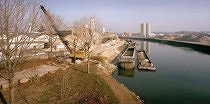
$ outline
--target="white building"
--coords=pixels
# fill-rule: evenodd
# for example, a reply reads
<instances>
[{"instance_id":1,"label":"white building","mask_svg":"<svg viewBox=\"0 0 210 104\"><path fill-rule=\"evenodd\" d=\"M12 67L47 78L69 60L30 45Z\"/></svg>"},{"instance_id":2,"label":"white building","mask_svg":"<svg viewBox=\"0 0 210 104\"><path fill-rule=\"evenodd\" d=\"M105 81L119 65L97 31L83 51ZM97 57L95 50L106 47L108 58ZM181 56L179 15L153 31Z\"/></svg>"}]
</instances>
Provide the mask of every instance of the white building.
<instances>
[{"instance_id":1,"label":"white building","mask_svg":"<svg viewBox=\"0 0 210 104\"><path fill-rule=\"evenodd\" d=\"M149 36L150 37L156 37L158 35L154 33L150 33Z\"/></svg>"},{"instance_id":2,"label":"white building","mask_svg":"<svg viewBox=\"0 0 210 104\"><path fill-rule=\"evenodd\" d=\"M9 42L14 43L19 42L17 43L24 42L29 42L33 41L33 38L30 37L26 35L20 35L15 37L14 37L9 40Z\"/></svg>"},{"instance_id":3,"label":"white building","mask_svg":"<svg viewBox=\"0 0 210 104\"><path fill-rule=\"evenodd\" d=\"M140 37L147 37L148 38L150 36L151 32L151 27L149 23L143 23L141 24L140 25Z\"/></svg>"},{"instance_id":4,"label":"white building","mask_svg":"<svg viewBox=\"0 0 210 104\"><path fill-rule=\"evenodd\" d=\"M49 38L51 38L47 35L41 35L37 37L34 39L34 42L49 42Z\"/></svg>"},{"instance_id":5,"label":"white building","mask_svg":"<svg viewBox=\"0 0 210 104\"><path fill-rule=\"evenodd\" d=\"M95 27L96 29L95 24L95 17L91 17L90 20L90 29L93 34L95 34Z\"/></svg>"},{"instance_id":6,"label":"white building","mask_svg":"<svg viewBox=\"0 0 210 104\"><path fill-rule=\"evenodd\" d=\"M163 36L165 35L161 33L159 34L157 35L159 36Z\"/></svg>"},{"instance_id":7,"label":"white building","mask_svg":"<svg viewBox=\"0 0 210 104\"><path fill-rule=\"evenodd\" d=\"M143 22L140 26L140 37L145 37L146 35L146 24L144 23Z\"/></svg>"},{"instance_id":8,"label":"white building","mask_svg":"<svg viewBox=\"0 0 210 104\"><path fill-rule=\"evenodd\" d=\"M105 31L106 33L104 26L102 31L104 35Z\"/></svg>"},{"instance_id":9,"label":"white building","mask_svg":"<svg viewBox=\"0 0 210 104\"><path fill-rule=\"evenodd\" d=\"M146 37L148 38L150 36L151 32L150 24L148 22L146 25Z\"/></svg>"}]
</instances>

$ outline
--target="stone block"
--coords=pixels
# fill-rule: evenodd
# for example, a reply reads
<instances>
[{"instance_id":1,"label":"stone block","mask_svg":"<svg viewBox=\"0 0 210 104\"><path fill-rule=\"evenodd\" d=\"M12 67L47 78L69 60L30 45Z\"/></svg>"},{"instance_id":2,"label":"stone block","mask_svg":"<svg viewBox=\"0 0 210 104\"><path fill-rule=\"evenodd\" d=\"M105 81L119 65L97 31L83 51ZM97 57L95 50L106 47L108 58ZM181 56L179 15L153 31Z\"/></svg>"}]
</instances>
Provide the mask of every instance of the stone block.
<instances>
[{"instance_id":1,"label":"stone block","mask_svg":"<svg viewBox=\"0 0 210 104\"><path fill-rule=\"evenodd\" d=\"M76 64L79 64L83 61L80 60L76 60Z\"/></svg>"},{"instance_id":2,"label":"stone block","mask_svg":"<svg viewBox=\"0 0 210 104\"><path fill-rule=\"evenodd\" d=\"M18 81L18 82L22 84L28 82L30 80L27 78L23 78Z\"/></svg>"}]
</instances>

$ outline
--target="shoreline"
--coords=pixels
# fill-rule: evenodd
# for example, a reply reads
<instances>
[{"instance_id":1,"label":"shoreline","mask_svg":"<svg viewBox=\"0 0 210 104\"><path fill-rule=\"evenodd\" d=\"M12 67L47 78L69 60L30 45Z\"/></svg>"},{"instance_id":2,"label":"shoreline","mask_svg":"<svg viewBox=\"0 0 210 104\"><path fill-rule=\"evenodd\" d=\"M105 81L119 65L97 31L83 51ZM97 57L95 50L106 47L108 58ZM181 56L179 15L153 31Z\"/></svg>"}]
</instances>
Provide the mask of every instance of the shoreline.
<instances>
[{"instance_id":1,"label":"shoreline","mask_svg":"<svg viewBox=\"0 0 210 104\"><path fill-rule=\"evenodd\" d=\"M123 49L119 49L114 55L110 56L108 60L104 60L104 63L99 64L98 68L100 69L100 73L99 74L101 78L103 78L113 91L115 95L118 99L120 103L121 104L143 104L143 103L139 96L137 96L134 92L130 90L125 86L121 83L116 80L112 75L115 70L117 70L117 69L113 62L117 59L122 52L123 54L123 50L124 52L125 50L127 46L127 45L123 44L119 46ZM103 53L109 52L110 54L110 52L108 49L107 51L103 51ZM112 50L114 50L120 47L114 47L116 48ZM107 57L110 55L105 56ZM122 46L124 45L124 47ZM112 48L111 46L110 48ZM102 57L104 57L103 55Z\"/></svg>"},{"instance_id":2,"label":"shoreline","mask_svg":"<svg viewBox=\"0 0 210 104\"><path fill-rule=\"evenodd\" d=\"M120 104L143 104L139 96L138 96L121 83L116 80L112 75L115 70L117 69L115 65L113 64L113 60L114 60L120 56L120 52L121 54L126 47L125 42L126 41L119 41L115 42L111 42L106 44L103 44L101 45L106 47L103 47L100 46L102 54L100 53L94 54L96 55L98 59L92 59L91 62L92 63L94 64L92 70L93 71L94 71L93 75L97 74L99 78L101 78L107 85L110 89L113 94L112 95L116 97L119 103ZM56 80L60 79L56 77L60 77L56 75L59 74L64 73L70 68L64 67L64 69L62 70L55 70L49 71L49 70L40 76L40 81L42 81L46 80L50 75L50 77L54 77L56 78L52 80ZM23 82L24 83L21 82L19 87L28 90L31 89L35 91L34 87L28 87L31 86L36 86L37 83L35 83L30 79ZM83 66L84 68L84 65L82 66L81 67L80 64L76 64L80 66L79 69L79 71L77 70L74 71L81 74L82 74L85 72ZM8 89L6 87L3 91L6 99L8 98L7 93ZM44 87L48 86L57 87L52 84L52 85L47 84L42 86L44 86ZM92 74L85 74L85 76L89 76L92 77ZM41 96L41 91L40 94L36 92L37 96ZM24 93L27 93L29 97L28 97L29 99L31 95L26 92ZM28 69L26 69L22 71L31 71ZM18 97L15 99L20 99L19 96L15 96ZM49 64L47 61L45 64ZM53 64L53 66L55 65L56 67L56 64ZM47 81L46 83L51 83ZM52 91L48 91L46 92L50 92ZM50 68L51 70L51 67L47 67ZM40 100L39 98L37 101ZM32 90L28 91L30 92ZM113 99L113 97L110 98ZM42 84L41 82L40 85Z\"/></svg>"}]
</instances>

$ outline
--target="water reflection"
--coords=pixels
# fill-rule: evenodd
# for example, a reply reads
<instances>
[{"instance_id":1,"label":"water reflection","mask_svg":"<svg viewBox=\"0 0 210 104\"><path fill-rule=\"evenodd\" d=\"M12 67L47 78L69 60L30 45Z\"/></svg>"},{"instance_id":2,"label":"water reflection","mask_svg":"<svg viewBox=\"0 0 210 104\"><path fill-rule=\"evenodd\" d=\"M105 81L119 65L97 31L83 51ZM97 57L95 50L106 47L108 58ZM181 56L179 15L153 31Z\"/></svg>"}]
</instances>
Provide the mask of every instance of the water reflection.
<instances>
[{"instance_id":1,"label":"water reflection","mask_svg":"<svg viewBox=\"0 0 210 104\"><path fill-rule=\"evenodd\" d=\"M136 49L140 49L145 50L145 51L148 55L150 52L150 45L148 41L139 41L139 45L138 47L138 43ZM138 42L138 41L137 40L137 42Z\"/></svg>"},{"instance_id":2,"label":"water reflection","mask_svg":"<svg viewBox=\"0 0 210 104\"><path fill-rule=\"evenodd\" d=\"M118 76L129 77L133 78L134 76L134 69L120 69L119 67L118 72Z\"/></svg>"},{"instance_id":3,"label":"water reflection","mask_svg":"<svg viewBox=\"0 0 210 104\"><path fill-rule=\"evenodd\" d=\"M193 45L185 43L175 42L171 41L173 42L169 41L163 41L149 40L151 39L147 40L137 39L139 41L148 41L156 43L164 44L176 47L183 47L183 48L187 47L188 49L192 49L193 50L201 53L210 55L210 46L206 45L198 45L200 44L196 45L196 44Z\"/></svg>"},{"instance_id":4,"label":"water reflection","mask_svg":"<svg viewBox=\"0 0 210 104\"><path fill-rule=\"evenodd\" d=\"M121 83L122 83L127 87L133 91L144 100L146 104L210 104L209 94L210 94L209 86L210 86L209 80L210 78L210 63L209 65L210 59L210 55L204 54L194 50L190 48L172 46L172 45L163 44L151 42L147 45L146 42L142 42L136 39L137 44L136 49L144 49L154 65L159 68L156 72L147 72L137 69L137 67L133 70L120 70L122 69L117 70L113 73L113 77ZM137 61L136 64L137 66Z\"/></svg>"}]
</instances>

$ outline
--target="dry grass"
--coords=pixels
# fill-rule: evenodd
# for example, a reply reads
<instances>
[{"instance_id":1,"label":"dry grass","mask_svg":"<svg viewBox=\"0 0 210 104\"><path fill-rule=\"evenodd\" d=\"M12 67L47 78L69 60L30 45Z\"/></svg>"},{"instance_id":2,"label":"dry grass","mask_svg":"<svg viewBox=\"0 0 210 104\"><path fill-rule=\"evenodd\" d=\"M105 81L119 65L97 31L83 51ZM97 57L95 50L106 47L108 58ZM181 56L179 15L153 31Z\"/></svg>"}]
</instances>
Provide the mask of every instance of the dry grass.
<instances>
[{"instance_id":1,"label":"dry grass","mask_svg":"<svg viewBox=\"0 0 210 104\"><path fill-rule=\"evenodd\" d=\"M97 71L96 65L92 63L90 69L91 67L91 73L89 74L86 73L86 63L82 63L84 64L73 66L73 65L69 67L66 71L58 71L54 74L47 74L46 76L42 77L40 81L38 83L34 82L29 82L25 84L19 85L16 87L15 94L15 100L16 104L24 104L26 101L30 104L69 104L73 103L94 104L115 104L119 102L113 92L103 79L101 79L96 73L96 69ZM8 91L4 91L4 95L8 95ZM65 91L61 91L61 87ZM69 84L64 84L63 82L67 83ZM8 96L5 97L8 98ZM63 86L66 85L68 86Z\"/></svg>"},{"instance_id":2,"label":"dry grass","mask_svg":"<svg viewBox=\"0 0 210 104\"><path fill-rule=\"evenodd\" d=\"M15 72L17 72L27 69L38 66L43 65L49 62L52 62L50 63L55 62L57 61L54 59L51 60L47 59L28 59L30 60L25 60L18 64L15 68ZM0 70L1 72L5 70L6 69L2 66L4 65L1 65Z\"/></svg>"}]
</instances>

